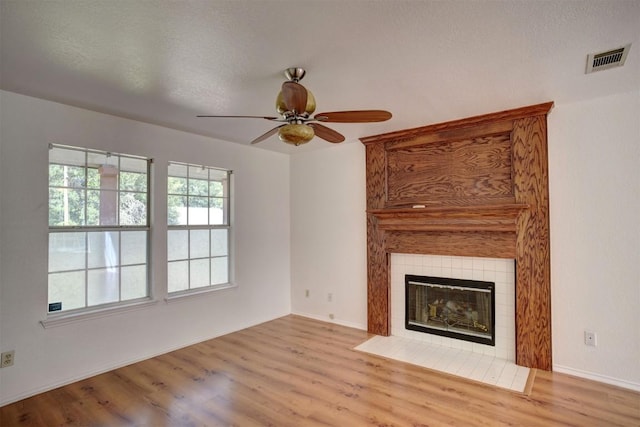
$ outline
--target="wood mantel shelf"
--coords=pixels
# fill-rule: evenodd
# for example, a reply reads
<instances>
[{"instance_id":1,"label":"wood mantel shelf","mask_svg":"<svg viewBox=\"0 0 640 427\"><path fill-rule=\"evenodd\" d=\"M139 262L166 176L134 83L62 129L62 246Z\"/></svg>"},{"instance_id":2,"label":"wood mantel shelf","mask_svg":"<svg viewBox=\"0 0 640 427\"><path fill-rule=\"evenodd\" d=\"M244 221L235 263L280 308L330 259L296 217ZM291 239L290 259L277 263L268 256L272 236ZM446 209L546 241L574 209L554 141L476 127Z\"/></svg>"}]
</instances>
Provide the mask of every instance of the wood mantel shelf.
<instances>
[{"instance_id":1,"label":"wood mantel shelf","mask_svg":"<svg viewBox=\"0 0 640 427\"><path fill-rule=\"evenodd\" d=\"M432 206L405 208L377 209L368 210L367 213L378 219L378 229L389 231L438 231L459 232L482 231L507 232L515 232L517 228L517 217L529 208L529 204L506 204L455 206Z\"/></svg>"}]
</instances>

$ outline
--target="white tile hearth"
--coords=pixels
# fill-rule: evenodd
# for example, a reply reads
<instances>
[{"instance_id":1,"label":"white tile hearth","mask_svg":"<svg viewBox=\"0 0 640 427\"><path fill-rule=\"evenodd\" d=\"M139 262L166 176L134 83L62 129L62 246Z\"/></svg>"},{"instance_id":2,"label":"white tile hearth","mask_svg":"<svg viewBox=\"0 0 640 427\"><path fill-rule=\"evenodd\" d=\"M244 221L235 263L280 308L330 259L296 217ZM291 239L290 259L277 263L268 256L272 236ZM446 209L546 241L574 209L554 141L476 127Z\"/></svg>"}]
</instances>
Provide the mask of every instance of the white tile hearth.
<instances>
[{"instance_id":1,"label":"white tile hearth","mask_svg":"<svg viewBox=\"0 0 640 427\"><path fill-rule=\"evenodd\" d=\"M381 336L376 336L355 347L356 350L420 366L517 392L526 393L529 382L529 376L533 374L531 369L517 365L510 361L492 356L456 348L442 346L409 338L394 336L385 337Z\"/></svg>"}]
</instances>

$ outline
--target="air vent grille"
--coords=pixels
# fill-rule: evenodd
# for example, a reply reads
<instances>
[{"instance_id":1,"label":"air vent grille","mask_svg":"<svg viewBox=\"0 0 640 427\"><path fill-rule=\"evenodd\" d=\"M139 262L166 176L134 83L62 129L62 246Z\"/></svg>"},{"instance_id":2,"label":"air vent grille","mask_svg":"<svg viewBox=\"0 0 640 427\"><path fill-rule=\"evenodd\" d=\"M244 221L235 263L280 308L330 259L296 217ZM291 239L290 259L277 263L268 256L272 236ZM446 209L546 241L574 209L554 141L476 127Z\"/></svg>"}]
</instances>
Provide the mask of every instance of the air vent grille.
<instances>
[{"instance_id":1,"label":"air vent grille","mask_svg":"<svg viewBox=\"0 0 640 427\"><path fill-rule=\"evenodd\" d=\"M626 45L626 46L604 52L589 54L587 60L587 65L586 74L624 65L624 63L628 54L631 44Z\"/></svg>"}]
</instances>

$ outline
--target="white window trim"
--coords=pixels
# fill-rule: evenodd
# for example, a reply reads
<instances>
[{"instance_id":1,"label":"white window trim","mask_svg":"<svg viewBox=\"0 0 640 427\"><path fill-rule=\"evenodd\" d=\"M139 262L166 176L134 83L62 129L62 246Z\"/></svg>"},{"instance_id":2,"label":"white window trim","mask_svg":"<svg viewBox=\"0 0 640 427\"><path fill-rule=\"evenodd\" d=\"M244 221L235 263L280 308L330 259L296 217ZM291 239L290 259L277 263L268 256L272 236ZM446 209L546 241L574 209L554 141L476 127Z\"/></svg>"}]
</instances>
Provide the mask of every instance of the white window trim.
<instances>
[{"instance_id":1,"label":"white window trim","mask_svg":"<svg viewBox=\"0 0 640 427\"><path fill-rule=\"evenodd\" d=\"M188 163L178 161L170 160L167 165L180 165L188 167L196 167L223 171L227 173L228 183L227 196L228 210L226 220L226 224L185 224L175 225L167 224L167 232L174 230L183 230L189 232L195 229L211 230L216 229L227 229L227 282L195 288L190 288L177 291L169 292L169 282L167 276L167 282L165 302L169 303L209 293L237 287L234 280L233 234L234 234L232 216L233 210L232 206L234 199L232 196L232 188L233 170L219 167ZM172 261L167 260L167 268ZM167 179L173 176L167 173ZM167 197L174 194L167 193ZM182 261L190 261L190 258ZM187 193L185 196L190 197Z\"/></svg>"},{"instance_id":2,"label":"white window trim","mask_svg":"<svg viewBox=\"0 0 640 427\"><path fill-rule=\"evenodd\" d=\"M177 291L167 295L164 300L167 304L172 303L184 300L193 297L198 297L203 295L201 294L206 294L236 288L239 286L231 281L224 284L214 285L206 286L208 287L197 288L189 290Z\"/></svg>"},{"instance_id":3,"label":"white window trim","mask_svg":"<svg viewBox=\"0 0 640 427\"><path fill-rule=\"evenodd\" d=\"M111 306L104 306L98 309L83 309L79 312L71 312L67 313L63 312L59 314L51 314L44 320L40 321L41 325L46 329L100 318L122 313L146 308L157 304L158 300L148 297L142 300L129 303L121 303Z\"/></svg>"},{"instance_id":4,"label":"white window trim","mask_svg":"<svg viewBox=\"0 0 640 427\"><path fill-rule=\"evenodd\" d=\"M114 225L106 226L93 225L87 226L60 226L54 227L48 226L48 236L52 233L77 232L93 232L108 229L116 231L134 230L145 231L147 236L146 266L147 270L147 296L138 299L126 301L120 301L92 306L87 306L75 309L51 312L47 311L47 319L39 321L45 329L125 312L157 304L157 300L153 296L152 292L151 271L152 266L151 253L151 219L152 213L151 196L153 159L142 156L121 153L117 153L118 156L147 160L147 224L143 226ZM98 150L90 148L72 146L56 143L49 143L49 149L54 147L88 153L92 152L105 153L109 156L111 153L105 150ZM47 293L50 291L47 285ZM49 159L47 165L51 164ZM48 272L47 277L52 273Z\"/></svg>"}]
</instances>

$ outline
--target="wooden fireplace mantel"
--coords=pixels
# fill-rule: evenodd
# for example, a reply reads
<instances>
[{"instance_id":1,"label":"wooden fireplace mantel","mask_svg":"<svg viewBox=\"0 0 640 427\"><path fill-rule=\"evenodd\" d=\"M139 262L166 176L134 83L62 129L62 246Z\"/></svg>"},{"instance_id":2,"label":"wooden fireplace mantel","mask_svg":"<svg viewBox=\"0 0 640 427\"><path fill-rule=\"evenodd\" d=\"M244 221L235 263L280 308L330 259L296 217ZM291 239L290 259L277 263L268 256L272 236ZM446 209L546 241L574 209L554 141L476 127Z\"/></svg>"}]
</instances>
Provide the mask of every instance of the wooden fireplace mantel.
<instances>
[{"instance_id":1,"label":"wooden fireplace mantel","mask_svg":"<svg viewBox=\"0 0 640 427\"><path fill-rule=\"evenodd\" d=\"M380 335L390 335L390 253L405 253L508 258L516 259L516 364L551 371L551 327L548 176L546 117L552 106L551 102L439 124L363 138L366 150L368 282L368 331Z\"/></svg>"},{"instance_id":2,"label":"wooden fireplace mantel","mask_svg":"<svg viewBox=\"0 0 640 427\"><path fill-rule=\"evenodd\" d=\"M480 231L515 232L517 227L516 219L522 211L528 209L528 204L505 204L478 206L423 206L401 209L378 209L368 210L367 213L378 219L378 229L392 231L440 231L459 232Z\"/></svg>"}]
</instances>

